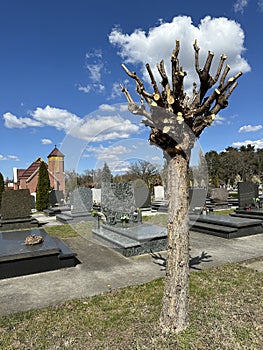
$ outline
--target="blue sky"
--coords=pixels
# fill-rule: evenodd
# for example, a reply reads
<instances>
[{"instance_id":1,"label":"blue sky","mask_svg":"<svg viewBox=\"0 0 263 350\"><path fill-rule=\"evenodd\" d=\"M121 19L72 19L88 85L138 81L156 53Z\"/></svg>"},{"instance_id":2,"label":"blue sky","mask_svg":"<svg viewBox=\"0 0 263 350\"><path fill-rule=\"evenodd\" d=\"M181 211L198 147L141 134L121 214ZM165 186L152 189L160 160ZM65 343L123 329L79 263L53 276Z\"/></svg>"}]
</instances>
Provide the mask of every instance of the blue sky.
<instances>
[{"instance_id":1,"label":"blue sky","mask_svg":"<svg viewBox=\"0 0 263 350\"><path fill-rule=\"evenodd\" d=\"M134 80L129 79L121 67L122 62L143 77L145 63L150 63L152 68L163 59L167 62L167 69L169 73L169 58L176 39L181 40L180 63L187 72L185 87L189 89L195 79L193 42L196 38L200 47L200 65L205 59L209 49L215 53L213 62L215 69L220 55L224 53L228 56L226 63L231 66L230 75L243 71L239 84L229 99L229 106L220 112L212 126L206 129L199 139L199 147L205 152L212 150L221 151L230 146L236 147L250 143L257 148L263 148L263 124L261 106L262 102L263 0L181 1L152 2L148 1L120 1L51 0L42 1L34 0L11 0L0 2L0 145L0 173L12 180L12 167L25 168L40 155L45 161L55 145L65 154L66 170L74 170L80 173L87 169L97 169L106 161L114 172L124 170L131 160L139 159L162 163L162 154L157 148L147 145L148 129L140 124L140 117L133 117L127 110L127 103L119 88L120 83L125 85L136 99Z\"/></svg>"}]
</instances>

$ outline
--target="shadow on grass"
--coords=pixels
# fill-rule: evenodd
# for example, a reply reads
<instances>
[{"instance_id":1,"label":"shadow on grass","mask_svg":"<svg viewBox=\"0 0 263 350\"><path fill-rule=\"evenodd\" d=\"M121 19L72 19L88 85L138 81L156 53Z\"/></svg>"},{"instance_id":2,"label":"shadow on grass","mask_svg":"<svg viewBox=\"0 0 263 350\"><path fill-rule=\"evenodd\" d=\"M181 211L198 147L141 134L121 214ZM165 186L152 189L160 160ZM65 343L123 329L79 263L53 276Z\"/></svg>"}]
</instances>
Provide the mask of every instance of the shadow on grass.
<instances>
[{"instance_id":1,"label":"shadow on grass","mask_svg":"<svg viewBox=\"0 0 263 350\"><path fill-rule=\"evenodd\" d=\"M210 262L214 260L210 259L212 256L207 254L206 252L202 252L200 256L193 257L192 258L190 254L189 265L189 267L196 270L203 270L200 268L196 266L199 265L203 262ZM159 253L157 253L151 252L151 255L154 260L154 263L164 268L161 270L165 270L166 266L166 258L164 257Z\"/></svg>"}]
</instances>

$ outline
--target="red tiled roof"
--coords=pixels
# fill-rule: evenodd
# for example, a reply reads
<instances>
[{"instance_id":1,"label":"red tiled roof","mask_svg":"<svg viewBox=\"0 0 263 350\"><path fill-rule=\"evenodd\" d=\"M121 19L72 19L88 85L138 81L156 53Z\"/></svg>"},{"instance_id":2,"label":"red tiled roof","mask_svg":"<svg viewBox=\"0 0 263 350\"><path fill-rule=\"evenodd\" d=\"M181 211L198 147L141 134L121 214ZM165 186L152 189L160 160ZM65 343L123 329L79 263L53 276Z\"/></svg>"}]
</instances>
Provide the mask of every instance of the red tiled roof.
<instances>
[{"instance_id":1,"label":"red tiled roof","mask_svg":"<svg viewBox=\"0 0 263 350\"><path fill-rule=\"evenodd\" d=\"M48 155L48 158L52 156L60 156L64 157L64 156L60 150L59 152L59 150L55 145L55 147L52 152Z\"/></svg>"},{"instance_id":2,"label":"red tiled roof","mask_svg":"<svg viewBox=\"0 0 263 350\"><path fill-rule=\"evenodd\" d=\"M26 178L27 179L39 168L40 164L43 161L40 157L32 163L27 169L18 169L17 173L18 179L18 180L22 178ZM45 162L46 167L48 167L48 166Z\"/></svg>"}]
</instances>

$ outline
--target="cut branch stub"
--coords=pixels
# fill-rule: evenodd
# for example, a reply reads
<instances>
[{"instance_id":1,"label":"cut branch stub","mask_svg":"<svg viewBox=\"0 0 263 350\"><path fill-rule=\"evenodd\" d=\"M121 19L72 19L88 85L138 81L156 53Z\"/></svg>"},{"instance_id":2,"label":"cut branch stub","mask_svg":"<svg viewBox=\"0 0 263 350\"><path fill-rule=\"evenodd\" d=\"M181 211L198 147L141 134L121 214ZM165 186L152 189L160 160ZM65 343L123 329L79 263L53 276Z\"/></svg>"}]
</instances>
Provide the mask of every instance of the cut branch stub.
<instances>
[{"instance_id":1,"label":"cut branch stub","mask_svg":"<svg viewBox=\"0 0 263 350\"><path fill-rule=\"evenodd\" d=\"M230 65L223 66L227 56L223 54L220 58L215 76L213 78L209 73L214 55L213 51L208 51L207 59L202 70L199 65L199 49L196 39L193 45L195 56L195 68L199 78L199 90L196 83L193 83L193 90L191 98L184 91L183 82L186 75L179 63L178 57L180 48L179 40L176 40L175 48L170 56L172 68L171 73L172 89L170 86L163 60L156 66L162 79L161 82L162 90L159 90L156 80L149 64L146 64L146 68L149 75L153 90L152 94L146 91L143 83L136 73L131 71L123 64L122 66L124 70L136 83L136 89L137 93L140 97L141 106L135 103L132 98L127 89L121 85L121 88L129 104L129 110L134 114L143 115L146 119L142 121L145 125L151 127L150 142L162 148L169 156L173 157L179 154L189 155L189 149L193 146L195 137L199 137L202 132L207 126L211 125L218 112L228 106L228 99L237 85L237 79L242 75L241 71L226 81L227 75L230 69ZM208 90L219 80L218 86L213 90L209 96L206 96ZM145 108L144 101L148 104L149 111Z\"/></svg>"}]
</instances>

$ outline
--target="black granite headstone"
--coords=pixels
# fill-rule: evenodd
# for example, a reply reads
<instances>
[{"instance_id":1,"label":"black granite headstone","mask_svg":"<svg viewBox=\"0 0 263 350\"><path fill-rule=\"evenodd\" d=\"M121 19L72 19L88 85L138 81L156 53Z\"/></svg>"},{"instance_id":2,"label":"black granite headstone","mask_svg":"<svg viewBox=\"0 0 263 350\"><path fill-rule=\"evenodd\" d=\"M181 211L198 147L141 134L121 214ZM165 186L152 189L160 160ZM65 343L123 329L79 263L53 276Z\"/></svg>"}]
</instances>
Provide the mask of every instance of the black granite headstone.
<instances>
[{"instance_id":1,"label":"black granite headstone","mask_svg":"<svg viewBox=\"0 0 263 350\"><path fill-rule=\"evenodd\" d=\"M63 201L64 198L63 191L57 190L52 190L51 192L50 190L49 196L49 200L51 207L53 207L57 205L61 205Z\"/></svg>"},{"instance_id":2,"label":"black granite headstone","mask_svg":"<svg viewBox=\"0 0 263 350\"><path fill-rule=\"evenodd\" d=\"M12 190L4 191L2 195L1 218L3 220L8 220L26 218L30 217L31 213L32 203L32 199L30 193L28 189L22 189L18 190Z\"/></svg>"},{"instance_id":3,"label":"black granite headstone","mask_svg":"<svg viewBox=\"0 0 263 350\"><path fill-rule=\"evenodd\" d=\"M250 182L239 182L238 185L238 202L239 208L245 208L253 206L255 204L255 200L259 195L258 185L254 183Z\"/></svg>"},{"instance_id":4,"label":"black granite headstone","mask_svg":"<svg viewBox=\"0 0 263 350\"><path fill-rule=\"evenodd\" d=\"M194 211L197 208L202 208L205 206L207 193L207 189L203 188L190 188L189 191L189 208L190 212Z\"/></svg>"}]
</instances>

